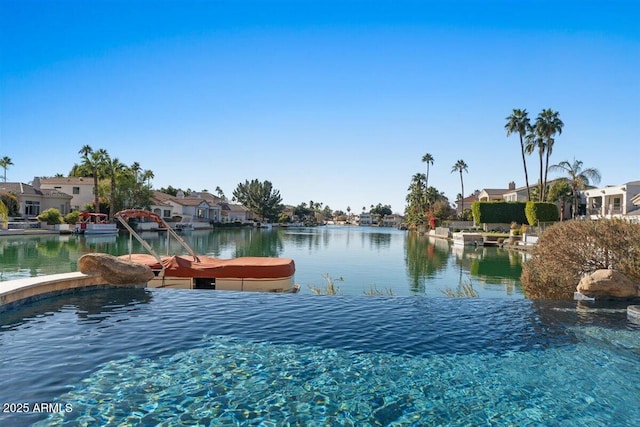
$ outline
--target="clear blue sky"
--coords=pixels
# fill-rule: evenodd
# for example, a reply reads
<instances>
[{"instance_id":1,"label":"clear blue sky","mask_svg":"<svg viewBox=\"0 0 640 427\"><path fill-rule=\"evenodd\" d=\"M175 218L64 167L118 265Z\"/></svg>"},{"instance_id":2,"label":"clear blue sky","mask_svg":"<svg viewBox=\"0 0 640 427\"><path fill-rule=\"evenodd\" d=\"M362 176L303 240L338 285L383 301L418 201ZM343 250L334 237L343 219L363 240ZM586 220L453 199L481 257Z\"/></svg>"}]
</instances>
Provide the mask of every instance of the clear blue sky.
<instances>
[{"instance_id":1,"label":"clear blue sky","mask_svg":"<svg viewBox=\"0 0 640 427\"><path fill-rule=\"evenodd\" d=\"M566 127L557 139L551 162L578 159L602 172L602 185L616 185L640 178L640 6L638 1L300 1L59 1L0 0L0 157L9 156L15 165L7 170L7 181L29 182L36 176L66 175L79 159L78 151L84 144L104 149L128 165L136 161L156 174L152 185L214 190L219 185L229 197L238 183L248 179L270 180L289 204L319 200L333 209L360 211L380 202L402 213L411 176L426 169L420 158L429 151L435 158L428 181L453 200L460 191L459 175L450 169L459 158L468 163L469 173L464 175L466 194L481 188L504 188L512 179L520 187L524 182L517 136L506 137L503 124L513 108L526 108L534 119L542 108L557 110ZM537 158L529 157L530 174L537 177Z\"/></svg>"}]
</instances>

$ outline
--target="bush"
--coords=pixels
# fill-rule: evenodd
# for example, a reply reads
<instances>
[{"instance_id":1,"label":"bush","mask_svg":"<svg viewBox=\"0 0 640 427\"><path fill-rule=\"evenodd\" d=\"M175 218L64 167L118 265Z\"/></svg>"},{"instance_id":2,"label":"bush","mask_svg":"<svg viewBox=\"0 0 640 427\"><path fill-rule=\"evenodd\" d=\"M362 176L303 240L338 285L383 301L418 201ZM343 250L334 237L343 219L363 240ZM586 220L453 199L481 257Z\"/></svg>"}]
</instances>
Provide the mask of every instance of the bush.
<instances>
[{"instance_id":1,"label":"bush","mask_svg":"<svg viewBox=\"0 0 640 427\"><path fill-rule=\"evenodd\" d=\"M541 223L559 221L559 216L558 207L553 203L531 202L526 203L525 211L527 220L530 225L538 225Z\"/></svg>"},{"instance_id":2,"label":"bush","mask_svg":"<svg viewBox=\"0 0 640 427\"><path fill-rule=\"evenodd\" d=\"M65 216L64 219L65 223L70 224L77 224L79 221L80 212L78 211L73 211Z\"/></svg>"},{"instance_id":3,"label":"bush","mask_svg":"<svg viewBox=\"0 0 640 427\"><path fill-rule=\"evenodd\" d=\"M59 224L63 223L63 219L61 214L59 210L55 208L51 208L44 211L39 215L37 217L38 221L45 222L49 225Z\"/></svg>"},{"instance_id":4,"label":"bush","mask_svg":"<svg viewBox=\"0 0 640 427\"><path fill-rule=\"evenodd\" d=\"M496 223L509 223L513 222L522 223L526 222L525 207L526 203L522 202L501 202L473 202L472 205L473 218L476 224L487 223L487 224Z\"/></svg>"},{"instance_id":5,"label":"bush","mask_svg":"<svg viewBox=\"0 0 640 427\"><path fill-rule=\"evenodd\" d=\"M6 207L8 211L8 217L14 217L19 215L19 205L16 194L0 191L0 198Z\"/></svg>"},{"instance_id":6,"label":"bush","mask_svg":"<svg viewBox=\"0 0 640 427\"><path fill-rule=\"evenodd\" d=\"M548 228L539 238L537 246L532 250L531 259L524 263L521 279L524 292L527 298L564 299L571 299L582 276L600 269L614 269L624 274L633 281L640 282L640 224L632 224L619 220L580 221L574 220L557 223Z\"/></svg>"}]
</instances>

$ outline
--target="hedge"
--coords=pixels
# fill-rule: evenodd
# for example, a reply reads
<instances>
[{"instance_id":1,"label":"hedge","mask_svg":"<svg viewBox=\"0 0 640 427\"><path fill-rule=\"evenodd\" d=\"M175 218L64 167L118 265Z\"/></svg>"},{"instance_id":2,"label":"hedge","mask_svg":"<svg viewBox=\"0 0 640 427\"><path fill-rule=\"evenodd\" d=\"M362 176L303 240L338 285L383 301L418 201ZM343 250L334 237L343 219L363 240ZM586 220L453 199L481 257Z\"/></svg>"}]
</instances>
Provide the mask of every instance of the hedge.
<instances>
[{"instance_id":1,"label":"hedge","mask_svg":"<svg viewBox=\"0 0 640 427\"><path fill-rule=\"evenodd\" d=\"M526 203L525 211L527 220L530 225L538 225L539 223L550 222L554 222L559 220L559 214L557 205L553 203L531 202Z\"/></svg>"},{"instance_id":2,"label":"hedge","mask_svg":"<svg viewBox=\"0 0 640 427\"><path fill-rule=\"evenodd\" d=\"M527 220L525 213L526 202L502 202L498 201L494 202L481 202L473 202L471 208L474 220L476 224L489 223L507 223L516 222L523 225Z\"/></svg>"}]
</instances>

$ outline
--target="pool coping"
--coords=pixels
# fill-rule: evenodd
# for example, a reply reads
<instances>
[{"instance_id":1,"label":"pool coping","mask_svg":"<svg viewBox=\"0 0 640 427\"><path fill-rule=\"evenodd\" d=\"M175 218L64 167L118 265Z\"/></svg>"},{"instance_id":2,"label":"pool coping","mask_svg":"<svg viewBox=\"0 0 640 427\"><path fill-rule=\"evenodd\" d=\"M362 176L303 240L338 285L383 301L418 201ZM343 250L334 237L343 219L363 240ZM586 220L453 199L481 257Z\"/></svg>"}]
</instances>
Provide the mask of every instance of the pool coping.
<instances>
[{"instance_id":1,"label":"pool coping","mask_svg":"<svg viewBox=\"0 0 640 427\"><path fill-rule=\"evenodd\" d=\"M91 288L112 287L105 279L98 275L89 275L78 272L71 272L18 279L0 282L0 312L23 304L57 295L76 292Z\"/></svg>"}]
</instances>

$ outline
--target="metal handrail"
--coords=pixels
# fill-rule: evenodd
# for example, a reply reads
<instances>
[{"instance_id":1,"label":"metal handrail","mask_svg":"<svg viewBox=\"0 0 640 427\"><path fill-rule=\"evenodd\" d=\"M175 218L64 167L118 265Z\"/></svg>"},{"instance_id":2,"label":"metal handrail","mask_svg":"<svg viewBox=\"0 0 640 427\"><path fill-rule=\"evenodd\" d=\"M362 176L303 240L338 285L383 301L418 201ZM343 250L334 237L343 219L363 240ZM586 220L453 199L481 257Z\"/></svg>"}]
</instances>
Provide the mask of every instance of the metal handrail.
<instances>
[{"instance_id":1,"label":"metal handrail","mask_svg":"<svg viewBox=\"0 0 640 427\"><path fill-rule=\"evenodd\" d=\"M181 245L193 258L195 263L200 261L194 250L189 246L187 242L183 239L158 215L152 212L138 209L129 209L117 213L113 216L129 231L130 237L135 237L151 255L155 257L160 263L162 266L162 261L160 257L150 245L145 240L141 238L135 230L128 224L127 219L134 217L145 217L153 220L166 229L167 233L178 241ZM131 254L131 244L130 246L130 256Z\"/></svg>"}]
</instances>

